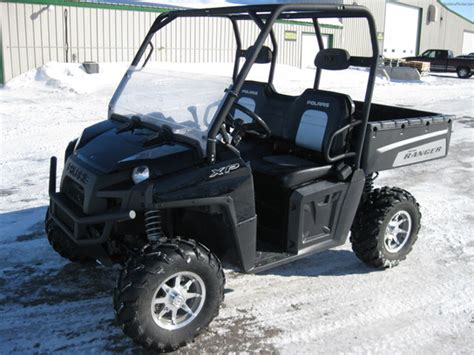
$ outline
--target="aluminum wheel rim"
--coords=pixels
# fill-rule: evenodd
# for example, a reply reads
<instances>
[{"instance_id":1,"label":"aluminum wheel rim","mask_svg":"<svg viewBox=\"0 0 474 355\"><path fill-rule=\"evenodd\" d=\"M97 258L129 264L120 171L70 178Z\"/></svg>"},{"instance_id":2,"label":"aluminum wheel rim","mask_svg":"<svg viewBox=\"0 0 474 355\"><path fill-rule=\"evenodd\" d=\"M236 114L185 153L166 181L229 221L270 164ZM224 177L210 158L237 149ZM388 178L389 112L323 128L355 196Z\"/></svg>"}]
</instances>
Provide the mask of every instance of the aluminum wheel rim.
<instances>
[{"instance_id":1,"label":"aluminum wheel rim","mask_svg":"<svg viewBox=\"0 0 474 355\"><path fill-rule=\"evenodd\" d=\"M409 239L412 227L412 220L410 214L404 210L398 212L392 217L387 226L384 237L384 242L386 250L390 253L397 253L405 246Z\"/></svg>"},{"instance_id":2,"label":"aluminum wheel rim","mask_svg":"<svg viewBox=\"0 0 474 355\"><path fill-rule=\"evenodd\" d=\"M157 326L164 329L171 330L175 330L184 327L193 321L198 315L202 309L206 298L206 289L202 278L193 272L183 271L174 274L161 283L155 291L151 303L151 311L152 317Z\"/></svg>"},{"instance_id":3,"label":"aluminum wheel rim","mask_svg":"<svg viewBox=\"0 0 474 355\"><path fill-rule=\"evenodd\" d=\"M468 72L467 69L462 68L462 69L459 70L460 77L461 76L467 76Z\"/></svg>"}]
</instances>

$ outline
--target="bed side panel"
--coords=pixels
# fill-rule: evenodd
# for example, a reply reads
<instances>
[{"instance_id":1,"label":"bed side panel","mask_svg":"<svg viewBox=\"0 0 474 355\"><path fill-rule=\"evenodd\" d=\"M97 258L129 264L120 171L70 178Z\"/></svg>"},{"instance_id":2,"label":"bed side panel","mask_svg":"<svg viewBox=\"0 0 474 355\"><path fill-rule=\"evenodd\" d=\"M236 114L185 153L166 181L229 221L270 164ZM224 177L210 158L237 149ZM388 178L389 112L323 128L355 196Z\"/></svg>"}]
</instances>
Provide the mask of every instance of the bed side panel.
<instances>
[{"instance_id":1,"label":"bed side panel","mask_svg":"<svg viewBox=\"0 0 474 355\"><path fill-rule=\"evenodd\" d=\"M420 163L431 160L442 158L447 155L449 146L452 126L452 116L437 115L432 117L403 119L369 122L367 129L367 134L364 147L362 166L366 173L370 173Z\"/></svg>"}]
</instances>

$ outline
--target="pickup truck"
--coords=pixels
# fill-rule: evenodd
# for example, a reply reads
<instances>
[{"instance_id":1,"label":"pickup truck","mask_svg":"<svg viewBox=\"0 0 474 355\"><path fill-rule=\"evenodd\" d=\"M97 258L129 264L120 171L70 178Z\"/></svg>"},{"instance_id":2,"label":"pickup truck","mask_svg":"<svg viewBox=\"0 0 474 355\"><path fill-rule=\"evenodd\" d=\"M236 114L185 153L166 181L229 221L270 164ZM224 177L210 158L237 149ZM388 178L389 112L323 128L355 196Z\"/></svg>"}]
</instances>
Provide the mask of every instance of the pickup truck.
<instances>
[{"instance_id":1,"label":"pickup truck","mask_svg":"<svg viewBox=\"0 0 474 355\"><path fill-rule=\"evenodd\" d=\"M419 56L402 58L407 62L412 61L416 61L429 62L431 67L430 70L433 72L456 72L459 78L471 78L474 65L474 58L458 57L454 57L452 50L434 49L428 49Z\"/></svg>"}]
</instances>

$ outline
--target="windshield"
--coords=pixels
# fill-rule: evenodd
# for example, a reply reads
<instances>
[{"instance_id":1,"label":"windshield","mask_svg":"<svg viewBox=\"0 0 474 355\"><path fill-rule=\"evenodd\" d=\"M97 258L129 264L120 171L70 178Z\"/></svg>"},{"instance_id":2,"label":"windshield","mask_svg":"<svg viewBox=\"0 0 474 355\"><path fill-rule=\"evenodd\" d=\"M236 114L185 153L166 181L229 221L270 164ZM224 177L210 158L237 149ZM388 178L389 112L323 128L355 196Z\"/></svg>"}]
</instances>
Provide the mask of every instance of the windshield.
<instances>
[{"instance_id":1,"label":"windshield","mask_svg":"<svg viewBox=\"0 0 474 355\"><path fill-rule=\"evenodd\" d=\"M146 122L159 127L166 125L176 134L184 135L197 141L205 151L208 129L224 96L224 90L230 85L231 81L230 77L207 75L197 73L181 72L163 68L157 63L150 63L143 70L138 71L133 68L129 69L129 79L114 105L112 113L131 118L135 116Z\"/></svg>"},{"instance_id":2,"label":"windshield","mask_svg":"<svg viewBox=\"0 0 474 355\"><path fill-rule=\"evenodd\" d=\"M220 105L225 96L225 90L232 84L232 62L235 56L235 49L231 22L219 19L221 25L230 27L226 33L226 47L217 51L213 50L213 32L206 30L209 26L196 27L194 31L187 32L185 39L175 35L177 26L187 26L188 19L175 19L172 26L168 25L155 33L150 42L154 46L148 46L137 66L131 66L112 99L109 114L122 116L128 119L135 118L158 127L168 126L174 133L197 141L205 155L206 151L208 133ZM211 18L202 20L217 21Z\"/></svg>"}]
</instances>

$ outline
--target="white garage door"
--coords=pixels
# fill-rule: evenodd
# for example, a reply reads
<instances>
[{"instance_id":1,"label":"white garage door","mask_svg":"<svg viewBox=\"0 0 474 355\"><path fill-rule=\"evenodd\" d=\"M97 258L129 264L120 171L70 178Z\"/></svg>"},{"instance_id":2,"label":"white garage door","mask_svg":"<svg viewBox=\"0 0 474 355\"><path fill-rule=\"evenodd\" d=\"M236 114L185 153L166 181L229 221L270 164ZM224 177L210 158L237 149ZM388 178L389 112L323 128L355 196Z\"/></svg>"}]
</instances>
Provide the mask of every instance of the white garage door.
<instances>
[{"instance_id":1,"label":"white garage door","mask_svg":"<svg viewBox=\"0 0 474 355\"><path fill-rule=\"evenodd\" d=\"M474 51L474 32L469 32L465 31L464 33L463 40L463 47L462 54L466 54L473 53Z\"/></svg>"},{"instance_id":2,"label":"white garage door","mask_svg":"<svg viewBox=\"0 0 474 355\"><path fill-rule=\"evenodd\" d=\"M419 27L420 9L413 7L392 3L387 3L386 10L384 37L384 43L383 56L390 58L398 58L412 56L416 55L418 41Z\"/></svg>"},{"instance_id":3,"label":"white garage door","mask_svg":"<svg viewBox=\"0 0 474 355\"><path fill-rule=\"evenodd\" d=\"M302 51L301 68L314 68L314 62L316 55L319 51L319 48L317 42L316 35L311 33L302 33L302 41L301 43L302 47ZM328 48L329 39L329 35L322 35L323 42L324 48Z\"/></svg>"}]
</instances>

